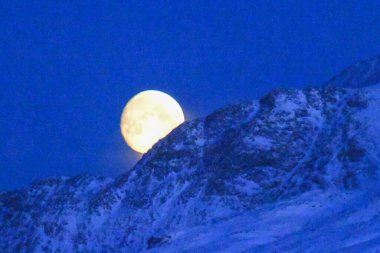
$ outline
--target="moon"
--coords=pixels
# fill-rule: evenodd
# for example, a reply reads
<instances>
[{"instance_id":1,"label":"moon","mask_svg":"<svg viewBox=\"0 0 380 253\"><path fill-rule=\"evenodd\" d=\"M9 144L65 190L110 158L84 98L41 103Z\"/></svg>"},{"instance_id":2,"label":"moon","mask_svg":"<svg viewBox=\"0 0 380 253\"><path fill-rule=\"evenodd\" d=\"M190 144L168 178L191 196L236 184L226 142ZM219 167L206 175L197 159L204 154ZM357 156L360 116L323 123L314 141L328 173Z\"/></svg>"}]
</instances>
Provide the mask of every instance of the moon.
<instances>
[{"instance_id":1,"label":"moon","mask_svg":"<svg viewBox=\"0 0 380 253\"><path fill-rule=\"evenodd\" d=\"M121 132L127 144L134 150L140 153L144 154L160 139L164 137L185 120L183 110L176 100L169 95L163 92L155 90L147 90L137 94L129 100L122 113L120 126L121 128Z\"/></svg>"}]
</instances>

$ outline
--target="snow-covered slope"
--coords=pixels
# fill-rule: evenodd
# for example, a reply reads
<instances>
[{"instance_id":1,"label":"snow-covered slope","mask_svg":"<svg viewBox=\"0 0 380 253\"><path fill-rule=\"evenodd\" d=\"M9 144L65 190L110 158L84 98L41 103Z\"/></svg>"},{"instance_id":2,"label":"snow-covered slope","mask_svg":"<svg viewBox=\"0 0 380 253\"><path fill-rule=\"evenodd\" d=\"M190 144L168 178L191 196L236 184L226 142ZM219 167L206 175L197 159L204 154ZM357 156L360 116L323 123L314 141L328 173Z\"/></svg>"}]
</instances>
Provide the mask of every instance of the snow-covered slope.
<instances>
[{"instance_id":1,"label":"snow-covered slope","mask_svg":"<svg viewBox=\"0 0 380 253\"><path fill-rule=\"evenodd\" d=\"M260 100L228 106L206 117L184 123L155 145L138 163L132 170L115 179L100 178L85 176L51 179L41 181L17 191L0 194L0 252L249 252L282 252L286 251L303 252L307 251L316 252L355 251L359 248L364 251L373 252L380 251L378 244L380 220L379 204L380 106L380 84L357 89L328 85L322 88L310 88L303 90L274 90Z\"/></svg>"},{"instance_id":2,"label":"snow-covered slope","mask_svg":"<svg viewBox=\"0 0 380 253\"><path fill-rule=\"evenodd\" d=\"M355 193L351 192L317 191L312 191L301 196L284 201L277 202L276 205L271 204L263 205L240 215L232 216L227 219L204 226L199 226L188 229L180 229L172 231L171 242L153 249L149 252L159 253L163 252L167 253L220 252L321 252L380 252L380 204L377 196Z\"/></svg>"}]
</instances>

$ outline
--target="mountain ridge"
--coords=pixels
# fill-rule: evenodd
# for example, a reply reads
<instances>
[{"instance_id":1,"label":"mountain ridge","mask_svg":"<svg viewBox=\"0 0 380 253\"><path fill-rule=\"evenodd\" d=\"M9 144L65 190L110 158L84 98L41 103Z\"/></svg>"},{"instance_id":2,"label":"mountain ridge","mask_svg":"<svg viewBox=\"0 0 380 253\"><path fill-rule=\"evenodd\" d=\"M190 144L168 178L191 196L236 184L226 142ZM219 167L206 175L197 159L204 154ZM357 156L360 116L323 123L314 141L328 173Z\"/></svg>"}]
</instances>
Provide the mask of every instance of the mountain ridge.
<instances>
[{"instance_id":1,"label":"mountain ridge","mask_svg":"<svg viewBox=\"0 0 380 253\"><path fill-rule=\"evenodd\" d=\"M140 252L144 250L155 252L188 252L205 249L214 252L223 252L223 247L198 240L193 231L200 230L211 237L215 226L230 227L229 221L251 216L246 213L253 212L264 216L272 210L282 213L280 206L297 210L306 220L301 219L299 228L316 237L314 242L318 242L318 235L306 229L313 218L300 209L310 208L307 197L312 193L317 205L326 207L320 211L323 217L331 217L331 207L326 200L330 198L336 202L336 210L354 212L343 208L346 203L338 200L344 197L373 191L377 192L379 155L380 119L376 112L380 107L380 84L353 90L351 86L335 87L330 82L324 87L299 90L275 89L259 100L229 106L218 110L208 116L184 123L159 142L129 171L115 179L97 177L85 175L69 178L59 178L43 180L17 191L0 194L0 236L0 248L7 252ZM275 237L284 245L283 251L290 250L278 231L267 231L263 228L274 222L268 218L259 235L272 240L244 240L244 250L268 252L275 248L281 251L281 245L274 247ZM245 230L238 233L252 239L252 229L242 226ZM194 245L183 245L187 233L195 240ZM332 80L347 80L347 70ZM220 237L227 238L224 246L235 245L226 234ZM377 211L370 210L376 228ZM313 252L313 247L307 248L300 240L293 242ZM376 195L367 193L366 197L376 199L367 206L377 202ZM248 224L260 225L260 221L242 220ZM329 247L342 248L343 244L336 244ZM288 218L298 224L290 214L286 214ZM379 249L371 243L369 250ZM355 84L362 83L355 77ZM294 233L301 233L291 228Z\"/></svg>"},{"instance_id":2,"label":"mountain ridge","mask_svg":"<svg viewBox=\"0 0 380 253\"><path fill-rule=\"evenodd\" d=\"M350 88L358 88L373 85L380 83L380 54L371 58L359 61L352 65L346 68L340 73L329 80L325 85Z\"/></svg>"}]
</instances>

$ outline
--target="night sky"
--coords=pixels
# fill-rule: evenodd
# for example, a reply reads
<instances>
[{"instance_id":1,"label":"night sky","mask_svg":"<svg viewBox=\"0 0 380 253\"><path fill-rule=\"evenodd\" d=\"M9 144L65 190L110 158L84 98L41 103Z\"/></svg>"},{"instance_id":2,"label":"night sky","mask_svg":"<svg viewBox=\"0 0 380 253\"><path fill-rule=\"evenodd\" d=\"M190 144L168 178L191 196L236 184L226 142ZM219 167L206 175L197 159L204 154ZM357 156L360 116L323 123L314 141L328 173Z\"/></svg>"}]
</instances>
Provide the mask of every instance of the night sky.
<instances>
[{"instance_id":1,"label":"night sky","mask_svg":"<svg viewBox=\"0 0 380 253\"><path fill-rule=\"evenodd\" d=\"M319 85L348 65L358 60L380 54L380 1L142 1L38 1L1 1L0 9L0 190L14 189L45 177L88 173L92 175L116 176L131 168L139 157L124 142L119 129L119 123L122 110L127 101L135 94L145 89L157 89L172 95L182 106L188 119L204 116L216 109L231 103L256 99L275 87L297 88L312 85Z\"/></svg>"}]
</instances>

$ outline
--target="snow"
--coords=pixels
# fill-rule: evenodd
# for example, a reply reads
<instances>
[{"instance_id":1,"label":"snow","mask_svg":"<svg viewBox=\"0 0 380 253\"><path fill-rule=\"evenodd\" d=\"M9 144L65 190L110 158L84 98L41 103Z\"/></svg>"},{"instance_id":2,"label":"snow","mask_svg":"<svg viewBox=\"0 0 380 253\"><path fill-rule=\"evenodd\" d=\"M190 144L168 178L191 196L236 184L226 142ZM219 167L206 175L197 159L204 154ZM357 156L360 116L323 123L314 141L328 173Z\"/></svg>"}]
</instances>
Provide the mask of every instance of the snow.
<instances>
[{"instance_id":1,"label":"snow","mask_svg":"<svg viewBox=\"0 0 380 253\"><path fill-rule=\"evenodd\" d=\"M41 252L46 246L49 253L57 249L68 252L250 252L380 252L380 187L379 183L380 143L380 84L359 90L347 89L317 89L310 91L286 91L274 93L276 104L253 102L221 110L210 118L216 121L206 123L204 118L183 124L152 148L132 170L116 179L107 179L85 176L71 178L46 180L16 192L0 194L0 247L6 252L17 252L17 245L22 245L30 252ZM166 242L147 250L147 243L150 237L170 238ZM367 103L348 104L350 97Z\"/></svg>"},{"instance_id":2,"label":"snow","mask_svg":"<svg viewBox=\"0 0 380 253\"><path fill-rule=\"evenodd\" d=\"M171 242L156 249L145 251L152 253L159 253L164 252L168 253L213 252L292 252L325 252L327 248L335 252L339 250L344 251L356 245L360 245L375 238L379 238L380 232L375 230L380 228L380 224L368 222L379 216L379 198L375 202L363 203L361 194L343 194L335 192L327 192L314 191L292 200L279 203L275 206L267 205L252 211L240 214L212 225L202 226L175 231ZM346 210L346 204L356 207L350 210L356 217L366 217L363 219L351 220L347 223ZM374 232L360 234L356 233L354 226L361 230ZM373 244L370 248L380 250L380 245Z\"/></svg>"},{"instance_id":3,"label":"snow","mask_svg":"<svg viewBox=\"0 0 380 253\"><path fill-rule=\"evenodd\" d=\"M273 140L270 139L262 136L258 136L254 137L254 139L252 143L252 145L259 146L264 149L267 150L269 150L271 147L273 143Z\"/></svg>"}]
</instances>

